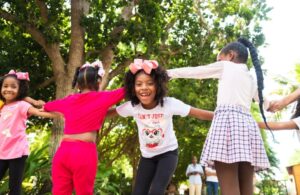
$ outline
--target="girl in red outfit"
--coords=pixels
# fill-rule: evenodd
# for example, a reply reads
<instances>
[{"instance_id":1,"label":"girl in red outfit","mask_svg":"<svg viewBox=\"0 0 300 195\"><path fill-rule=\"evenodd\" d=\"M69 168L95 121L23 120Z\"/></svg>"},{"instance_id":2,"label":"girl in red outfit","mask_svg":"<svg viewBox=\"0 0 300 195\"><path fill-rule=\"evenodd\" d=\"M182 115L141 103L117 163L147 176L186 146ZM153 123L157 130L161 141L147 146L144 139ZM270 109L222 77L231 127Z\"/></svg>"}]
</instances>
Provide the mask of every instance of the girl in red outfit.
<instances>
[{"instance_id":1,"label":"girl in red outfit","mask_svg":"<svg viewBox=\"0 0 300 195\"><path fill-rule=\"evenodd\" d=\"M65 123L63 139L53 159L52 169L53 195L71 195L74 188L77 195L92 195L97 168L97 153L95 141L98 130L101 128L108 109L113 105L123 99L124 95L124 89L119 89L111 91L98 91L104 71L100 61L97 61L92 64L86 63L76 71L73 82L73 87L77 86L80 92L76 94L70 95L62 99L53 101L46 103L44 107L45 111L55 112L59 112L65 117Z\"/></svg>"}]
</instances>

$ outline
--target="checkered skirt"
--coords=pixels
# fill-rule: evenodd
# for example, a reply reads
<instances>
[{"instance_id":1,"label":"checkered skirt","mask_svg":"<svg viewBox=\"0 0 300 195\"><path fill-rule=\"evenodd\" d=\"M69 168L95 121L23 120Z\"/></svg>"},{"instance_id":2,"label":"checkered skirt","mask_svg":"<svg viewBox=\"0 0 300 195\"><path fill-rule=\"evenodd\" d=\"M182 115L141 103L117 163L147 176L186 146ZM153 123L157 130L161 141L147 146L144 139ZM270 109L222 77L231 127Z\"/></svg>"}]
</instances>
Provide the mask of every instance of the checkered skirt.
<instances>
[{"instance_id":1,"label":"checkered skirt","mask_svg":"<svg viewBox=\"0 0 300 195\"><path fill-rule=\"evenodd\" d=\"M205 142L200 161L202 165L207 166L207 161L218 161L226 163L245 162L250 162L252 166L254 166L255 171L266 169L270 166L263 143L260 133L260 131L257 124L251 115L245 108L241 106L231 105L223 105L217 107L213 121L207 137Z\"/></svg>"}]
</instances>

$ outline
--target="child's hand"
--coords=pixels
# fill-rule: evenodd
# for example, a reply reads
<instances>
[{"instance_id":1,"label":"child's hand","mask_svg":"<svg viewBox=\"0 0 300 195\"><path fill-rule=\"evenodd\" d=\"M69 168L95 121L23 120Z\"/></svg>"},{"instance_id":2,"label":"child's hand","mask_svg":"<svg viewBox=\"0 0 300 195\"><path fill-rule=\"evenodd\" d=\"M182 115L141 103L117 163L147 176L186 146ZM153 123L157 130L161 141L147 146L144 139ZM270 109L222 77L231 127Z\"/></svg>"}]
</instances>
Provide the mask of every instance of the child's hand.
<instances>
[{"instance_id":1,"label":"child's hand","mask_svg":"<svg viewBox=\"0 0 300 195\"><path fill-rule=\"evenodd\" d=\"M42 100L38 100L34 102L34 106L39 107L37 108L42 108L45 104L46 103Z\"/></svg>"},{"instance_id":2,"label":"child's hand","mask_svg":"<svg viewBox=\"0 0 300 195\"><path fill-rule=\"evenodd\" d=\"M276 100L278 101L273 100L275 101L271 101L267 110L267 111L272 112L276 112L282 110L284 107L285 106L281 100Z\"/></svg>"}]
</instances>

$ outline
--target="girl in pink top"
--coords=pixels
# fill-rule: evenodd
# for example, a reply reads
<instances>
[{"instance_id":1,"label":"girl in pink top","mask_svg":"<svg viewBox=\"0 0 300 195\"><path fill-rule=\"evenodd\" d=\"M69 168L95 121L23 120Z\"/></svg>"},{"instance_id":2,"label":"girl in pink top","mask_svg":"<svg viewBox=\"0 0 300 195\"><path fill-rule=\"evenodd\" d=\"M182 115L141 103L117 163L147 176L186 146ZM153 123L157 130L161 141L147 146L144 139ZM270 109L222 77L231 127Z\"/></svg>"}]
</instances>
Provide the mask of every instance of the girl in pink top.
<instances>
[{"instance_id":1,"label":"girl in pink top","mask_svg":"<svg viewBox=\"0 0 300 195\"><path fill-rule=\"evenodd\" d=\"M4 103L4 105L0 111L0 181L4 176L6 171L9 169L9 194L19 195L21 192L22 177L24 169L25 161L29 153L29 145L26 136L26 121L29 115L34 115L44 117L53 117L56 115L49 113L41 112L23 100L28 95L28 85L29 77L27 73L16 72L12 70L0 80L1 91L0 98Z\"/></svg>"},{"instance_id":2,"label":"girl in pink top","mask_svg":"<svg viewBox=\"0 0 300 195\"><path fill-rule=\"evenodd\" d=\"M63 139L53 159L52 169L53 195L71 195L74 188L77 195L92 195L97 168L97 155L96 144L95 144L97 132L101 127L108 109L113 105L123 99L125 93L123 88L111 91L98 91L104 71L100 61L97 61L92 64L88 63L77 69L74 78L73 87L77 86L80 92L76 94L70 95L62 99L49 102L44 105L44 109L51 112L54 111L62 113L65 119L65 125Z\"/></svg>"}]
</instances>

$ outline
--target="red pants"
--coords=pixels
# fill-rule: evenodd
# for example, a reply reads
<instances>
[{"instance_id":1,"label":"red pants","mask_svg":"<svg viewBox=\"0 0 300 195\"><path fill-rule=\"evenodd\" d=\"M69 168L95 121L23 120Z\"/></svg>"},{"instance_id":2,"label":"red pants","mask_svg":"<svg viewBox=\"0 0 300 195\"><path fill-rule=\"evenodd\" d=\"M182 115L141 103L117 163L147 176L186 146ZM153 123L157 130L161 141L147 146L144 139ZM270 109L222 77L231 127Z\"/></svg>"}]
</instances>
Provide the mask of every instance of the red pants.
<instances>
[{"instance_id":1,"label":"red pants","mask_svg":"<svg viewBox=\"0 0 300 195\"><path fill-rule=\"evenodd\" d=\"M71 195L74 188L77 195L93 195L94 185L97 169L97 153L96 144L88 142L64 140L61 144L53 158L52 170L52 174L53 190L52 188L53 195Z\"/></svg>"}]
</instances>

